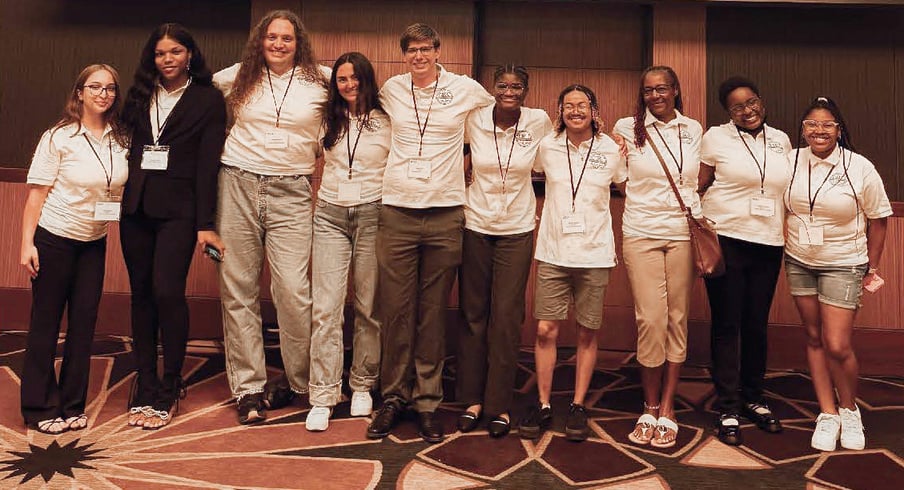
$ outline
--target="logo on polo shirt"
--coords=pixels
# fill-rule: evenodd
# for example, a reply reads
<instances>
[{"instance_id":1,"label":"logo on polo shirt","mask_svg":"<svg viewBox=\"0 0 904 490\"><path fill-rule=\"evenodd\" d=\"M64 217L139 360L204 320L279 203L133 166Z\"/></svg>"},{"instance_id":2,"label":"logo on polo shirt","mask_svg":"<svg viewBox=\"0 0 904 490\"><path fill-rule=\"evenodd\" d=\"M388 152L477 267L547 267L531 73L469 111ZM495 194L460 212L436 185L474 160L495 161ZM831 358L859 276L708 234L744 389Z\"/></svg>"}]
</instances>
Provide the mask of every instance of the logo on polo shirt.
<instances>
[{"instance_id":1,"label":"logo on polo shirt","mask_svg":"<svg viewBox=\"0 0 904 490\"><path fill-rule=\"evenodd\" d=\"M526 147L530 146L533 141L533 136L531 132L527 130L519 130L515 135L515 140L520 147Z\"/></svg>"},{"instance_id":2,"label":"logo on polo shirt","mask_svg":"<svg viewBox=\"0 0 904 490\"><path fill-rule=\"evenodd\" d=\"M443 88L438 90L436 98L437 102L443 105L447 105L451 103L454 97L452 92L447 88Z\"/></svg>"},{"instance_id":3,"label":"logo on polo shirt","mask_svg":"<svg viewBox=\"0 0 904 490\"><path fill-rule=\"evenodd\" d=\"M605 168L607 164L607 160L606 156L600 153L596 152L591 152L588 159L588 163L591 168L595 170L601 170Z\"/></svg>"},{"instance_id":4,"label":"logo on polo shirt","mask_svg":"<svg viewBox=\"0 0 904 490\"><path fill-rule=\"evenodd\" d=\"M693 142L693 138L689 132L685 129L681 129L679 135L680 138L684 144L690 144Z\"/></svg>"},{"instance_id":5,"label":"logo on polo shirt","mask_svg":"<svg viewBox=\"0 0 904 490\"><path fill-rule=\"evenodd\" d=\"M368 118L363 127L369 132L374 133L381 129L383 127L383 123L378 119L372 118Z\"/></svg>"},{"instance_id":6,"label":"logo on polo shirt","mask_svg":"<svg viewBox=\"0 0 904 490\"><path fill-rule=\"evenodd\" d=\"M844 181L845 181L845 174L843 173L834 173L829 177L828 182L833 186L837 185Z\"/></svg>"},{"instance_id":7,"label":"logo on polo shirt","mask_svg":"<svg viewBox=\"0 0 904 490\"><path fill-rule=\"evenodd\" d=\"M784 153L784 150L781 144L777 141L770 139L767 142L767 148L774 152L779 153Z\"/></svg>"}]
</instances>

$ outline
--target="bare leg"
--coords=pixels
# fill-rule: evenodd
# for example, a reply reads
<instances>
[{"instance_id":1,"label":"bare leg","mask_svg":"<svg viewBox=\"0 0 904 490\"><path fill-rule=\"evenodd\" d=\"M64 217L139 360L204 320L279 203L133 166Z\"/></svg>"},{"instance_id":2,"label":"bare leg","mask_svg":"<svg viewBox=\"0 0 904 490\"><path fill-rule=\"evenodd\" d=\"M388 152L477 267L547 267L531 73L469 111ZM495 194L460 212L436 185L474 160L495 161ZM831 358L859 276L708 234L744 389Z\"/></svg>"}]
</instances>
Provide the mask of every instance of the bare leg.
<instances>
[{"instance_id":1,"label":"bare leg","mask_svg":"<svg viewBox=\"0 0 904 490\"><path fill-rule=\"evenodd\" d=\"M683 363L674 363L666 361L663 376L663 384L661 397L659 414L672 420L675 420L674 398L678 382L680 377L680 373Z\"/></svg>"},{"instance_id":2,"label":"bare leg","mask_svg":"<svg viewBox=\"0 0 904 490\"><path fill-rule=\"evenodd\" d=\"M597 331L582 326L578 324L578 340L576 362L575 392L573 402L574 404L583 405L596 364L598 344Z\"/></svg>"},{"instance_id":3,"label":"bare leg","mask_svg":"<svg viewBox=\"0 0 904 490\"><path fill-rule=\"evenodd\" d=\"M807 332L807 358L812 381L821 412L832 414L838 414L832 382L828 365L827 355L823 341L821 321L821 308L816 295L795 296L794 300Z\"/></svg>"},{"instance_id":4,"label":"bare leg","mask_svg":"<svg viewBox=\"0 0 904 490\"><path fill-rule=\"evenodd\" d=\"M553 372L555 367L557 354L556 347L559 325L558 321L552 320L538 320L537 335L535 343L535 359L539 400L541 404L548 404L550 401Z\"/></svg>"},{"instance_id":5,"label":"bare leg","mask_svg":"<svg viewBox=\"0 0 904 490\"><path fill-rule=\"evenodd\" d=\"M820 311L822 322L822 332L824 349L827 355L828 365L832 380L837 391L840 406L852 410L856 407L855 400L857 392L858 373L859 368L857 359L852 347L851 342L853 323L856 311L837 307L831 305L821 304Z\"/></svg>"}]
</instances>

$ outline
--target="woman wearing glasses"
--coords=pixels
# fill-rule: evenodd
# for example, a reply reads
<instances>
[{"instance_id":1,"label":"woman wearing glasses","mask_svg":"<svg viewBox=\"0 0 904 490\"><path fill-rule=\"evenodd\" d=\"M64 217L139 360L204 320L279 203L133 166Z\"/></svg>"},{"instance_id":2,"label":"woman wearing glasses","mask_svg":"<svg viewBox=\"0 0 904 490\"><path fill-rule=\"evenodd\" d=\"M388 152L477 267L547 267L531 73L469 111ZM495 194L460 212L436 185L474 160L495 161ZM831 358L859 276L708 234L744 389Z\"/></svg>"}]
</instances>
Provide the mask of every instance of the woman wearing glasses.
<instances>
[{"instance_id":1,"label":"woman wearing glasses","mask_svg":"<svg viewBox=\"0 0 904 490\"><path fill-rule=\"evenodd\" d=\"M342 54L333 65L324 119L324 167L313 219L314 233L313 241L312 288L314 298L311 346L310 410L305 425L308 431L326 431L333 408L340 400L343 362L343 321L349 271L353 270L354 288L354 324L353 357L349 375L349 385L352 391L350 410L351 416L369 416L372 410L371 391L378 380L381 352L380 325L374 314L377 273L375 247L384 171L388 158L391 135L390 121L381 106L373 67L365 56L357 52Z\"/></svg>"},{"instance_id":2,"label":"woman wearing glasses","mask_svg":"<svg viewBox=\"0 0 904 490\"><path fill-rule=\"evenodd\" d=\"M196 242L201 249L209 245L223 254L225 250L214 226L216 199L217 171L225 137L226 112L222 93L212 85L212 75L199 48L189 32L178 24L166 23L155 29L144 46L124 110L124 120L131 130L130 175L124 194L124 213L120 229L123 252L130 279L132 341L137 367L137 379L130 401L129 425L152 429L167 425L175 414L177 400L185 394L181 376L189 328L189 312L185 295L186 281ZM157 373L157 353L158 337L163 347L163 379Z\"/></svg>"},{"instance_id":3,"label":"woman wearing glasses","mask_svg":"<svg viewBox=\"0 0 904 490\"><path fill-rule=\"evenodd\" d=\"M227 106L234 120L225 144L219 178L217 229L230 231L222 236L225 248L233 253L219 266L227 373L233 396L237 399L238 421L244 425L265 419L263 392L267 376L261 325L259 280L265 255L271 271L271 292L277 315L282 359L290 390L294 393L308 393L311 322L311 286L308 278L312 239L313 191L310 178L314 171L330 69L317 64L308 34L298 16L290 10L268 12L251 31L240 62L215 74L214 81L226 94Z\"/></svg>"},{"instance_id":4,"label":"woman wearing glasses","mask_svg":"<svg viewBox=\"0 0 904 490\"><path fill-rule=\"evenodd\" d=\"M795 151L790 183L785 196L787 238L785 248L785 268L791 293L807 332L807 358L820 410L811 442L813 448L824 451L833 451L839 438L843 448L857 450L866 447L860 412L856 404L858 364L851 342L854 318L859 307L863 288L872 293L884 284L877 272L885 241L887 217L893 213L881 178L871 162L855 151L841 111L832 99L818 96L804 112L800 128L801 136L808 146Z\"/></svg>"},{"instance_id":5,"label":"woman wearing glasses","mask_svg":"<svg viewBox=\"0 0 904 490\"><path fill-rule=\"evenodd\" d=\"M696 191L702 128L698 122L683 115L680 83L673 70L665 66L651 66L642 73L634 117L619 119L613 130L624 139L628 148L626 186L620 186L626 195L623 223L623 255L633 293L638 331L637 359L641 366L641 379L644 395L644 410L628 439L637 444L665 448L675 445L678 429L675 415L674 396L687 349L687 318L694 278L687 221L668 180L667 171L679 189L682 199L696 216L701 212Z\"/></svg>"},{"instance_id":6,"label":"woman wearing glasses","mask_svg":"<svg viewBox=\"0 0 904 490\"><path fill-rule=\"evenodd\" d=\"M457 422L462 433L475 429L482 414L489 415L488 433L492 437L500 437L509 433L511 422L510 411L517 365L517 355L525 307L524 293L532 259L536 210L536 202L531 181L531 172L542 138L551 131L551 122L544 110L522 107L528 92L529 73L522 66L506 65L495 69L493 89L495 104L470 112L466 124L466 136L470 146L471 182L467 189L460 284L460 300L467 327L461 334L458 352L457 398L469 405Z\"/></svg>"},{"instance_id":7,"label":"woman wearing glasses","mask_svg":"<svg viewBox=\"0 0 904 490\"><path fill-rule=\"evenodd\" d=\"M28 192L22 220L21 263L32 279L32 309L21 379L21 410L26 424L42 433L53 434L86 428L88 420L85 410L89 376L91 347L104 279L107 223L119 219L122 189L129 173L126 160L127 138L119 119L122 104L118 98L119 76L113 68L103 63L87 66L77 78L64 107L62 119L45 132L37 146L27 178ZM68 312L68 326L59 378L55 375L54 362L63 310Z\"/></svg>"},{"instance_id":8,"label":"woman wearing glasses","mask_svg":"<svg viewBox=\"0 0 904 490\"><path fill-rule=\"evenodd\" d=\"M712 375L718 398L721 414L718 425L718 437L724 444L741 445L740 416L744 416L764 431L776 433L782 430L779 419L773 415L763 396L763 382L766 366L768 316L782 260L784 213L781 197L790 176L789 154L791 146L788 136L783 132L765 124L765 106L754 83L746 78L733 77L723 81L718 90L720 103L728 111L729 122L709 129L703 137L698 188L704 193L703 214L715 224L726 267L724 276L705 279L712 319L711 338Z\"/></svg>"}]
</instances>

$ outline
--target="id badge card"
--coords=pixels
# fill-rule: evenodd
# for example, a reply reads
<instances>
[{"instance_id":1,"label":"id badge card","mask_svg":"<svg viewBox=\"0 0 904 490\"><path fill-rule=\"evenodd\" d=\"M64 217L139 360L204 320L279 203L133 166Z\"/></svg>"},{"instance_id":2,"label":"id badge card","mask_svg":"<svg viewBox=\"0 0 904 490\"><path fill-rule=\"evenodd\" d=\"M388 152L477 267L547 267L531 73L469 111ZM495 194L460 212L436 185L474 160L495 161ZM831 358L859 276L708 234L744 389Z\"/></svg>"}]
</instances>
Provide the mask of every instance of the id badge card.
<instances>
[{"instance_id":1,"label":"id badge card","mask_svg":"<svg viewBox=\"0 0 904 490\"><path fill-rule=\"evenodd\" d=\"M168 159L169 145L145 145L143 151L140 168L144 170L166 170L168 166Z\"/></svg>"},{"instance_id":2,"label":"id badge card","mask_svg":"<svg viewBox=\"0 0 904 490\"><path fill-rule=\"evenodd\" d=\"M759 194L752 196L750 203L750 214L754 216L771 217L775 216L775 209L776 201L774 197L768 195Z\"/></svg>"},{"instance_id":3,"label":"id badge card","mask_svg":"<svg viewBox=\"0 0 904 490\"><path fill-rule=\"evenodd\" d=\"M96 221L119 221L121 213L121 200L115 197L108 197L103 200L95 202L94 219Z\"/></svg>"},{"instance_id":4,"label":"id badge card","mask_svg":"<svg viewBox=\"0 0 904 490\"><path fill-rule=\"evenodd\" d=\"M430 179L431 175L431 166L429 162L421 159L410 159L408 162L408 170L407 174L409 179Z\"/></svg>"},{"instance_id":5,"label":"id badge card","mask_svg":"<svg viewBox=\"0 0 904 490\"><path fill-rule=\"evenodd\" d=\"M562 218L562 225L563 233L567 235L574 234L583 234L585 231L585 223L583 214L579 213L576 213L567 215Z\"/></svg>"},{"instance_id":6,"label":"id badge card","mask_svg":"<svg viewBox=\"0 0 904 490\"><path fill-rule=\"evenodd\" d=\"M278 128L267 131L265 135L265 149L284 149L288 148L288 134L284 131Z\"/></svg>"},{"instance_id":7,"label":"id badge card","mask_svg":"<svg viewBox=\"0 0 904 490\"><path fill-rule=\"evenodd\" d=\"M356 202L361 200L361 183L340 182L338 185L338 200L345 202Z\"/></svg>"},{"instance_id":8,"label":"id badge card","mask_svg":"<svg viewBox=\"0 0 904 490\"><path fill-rule=\"evenodd\" d=\"M812 226L800 225L798 230L799 244L802 245L819 246L823 245L824 233L824 226Z\"/></svg>"}]
</instances>

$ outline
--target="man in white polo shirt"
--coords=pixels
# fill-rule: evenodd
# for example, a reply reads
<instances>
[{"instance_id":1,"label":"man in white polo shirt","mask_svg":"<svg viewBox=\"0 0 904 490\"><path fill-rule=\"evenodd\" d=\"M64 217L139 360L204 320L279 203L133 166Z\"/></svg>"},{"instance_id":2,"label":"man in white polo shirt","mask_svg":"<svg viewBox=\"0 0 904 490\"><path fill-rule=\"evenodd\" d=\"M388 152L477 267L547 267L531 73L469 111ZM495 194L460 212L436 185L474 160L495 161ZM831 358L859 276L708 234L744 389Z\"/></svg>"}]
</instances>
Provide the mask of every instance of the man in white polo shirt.
<instances>
[{"instance_id":1,"label":"man in white polo shirt","mask_svg":"<svg viewBox=\"0 0 904 490\"><path fill-rule=\"evenodd\" d=\"M381 376L383 403L366 432L369 438L384 438L399 420L402 410L410 404L418 413L419 433L426 442L440 442L444 436L442 427L432 416L443 397L442 372L445 353L445 312L456 269L461 260L462 231L464 224L465 185L463 167L463 136L465 119L471 110L492 104L494 100L480 84L468 77L451 73L436 63L440 54L440 38L433 28L424 24L412 24L401 35L400 46L410 72L388 79L381 90L381 101L392 122L392 143L384 178L383 201L377 238L377 257L379 266L378 313L383 323Z\"/></svg>"}]
</instances>

